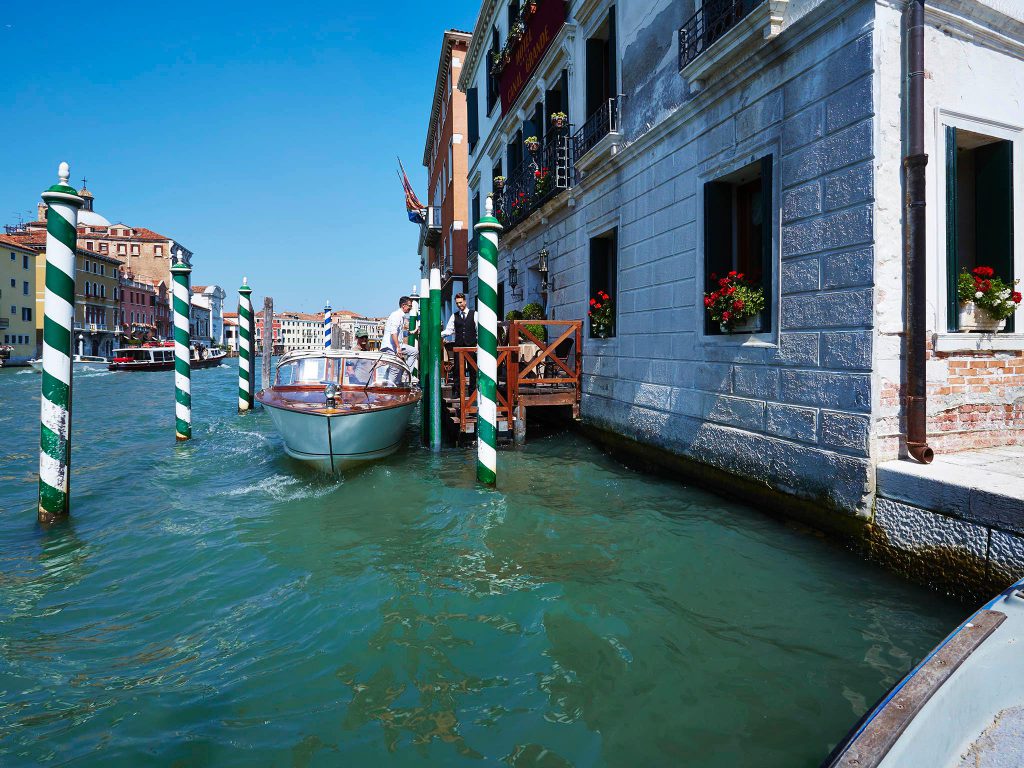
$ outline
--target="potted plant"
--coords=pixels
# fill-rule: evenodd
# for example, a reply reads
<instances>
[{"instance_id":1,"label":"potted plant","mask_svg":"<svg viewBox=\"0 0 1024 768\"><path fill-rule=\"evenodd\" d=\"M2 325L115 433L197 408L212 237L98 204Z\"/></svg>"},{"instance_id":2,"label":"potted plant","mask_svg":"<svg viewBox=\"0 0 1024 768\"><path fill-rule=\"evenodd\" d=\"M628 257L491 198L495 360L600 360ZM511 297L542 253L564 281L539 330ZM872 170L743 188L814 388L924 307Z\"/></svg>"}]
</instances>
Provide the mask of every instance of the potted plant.
<instances>
[{"instance_id":1,"label":"potted plant","mask_svg":"<svg viewBox=\"0 0 1024 768\"><path fill-rule=\"evenodd\" d=\"M518 19L510 26L509 37L510 42L518 42L522 37L526 30L525 23L520 19Z\"/></svg>"},{"instance_id":2,"label":"potted plant","mask_svg":"<svg viewBox=\"0 0 1024 768\"><path fill-rule=\"evenodd\" d=\"M550 190L550 173L548 167L541 167L534 170L534 198L539 199L545 196Z\"/></svg>"},{"instance_id":3,"label":"potted plant","mask_svg":"<svg viewBox=\"0 0 1024 768\"><path fill-rule=\"evenodd\" d=\"M494 190L499 193L504 189L506 178L505 176L495 176L493 179Z\"/></svg>"},{"instance_id":4,"label":"potted plant","mask_svg":"<svg viewBox=\"0 0 1024 768\"><path fill-rule=\"evenodd\" d=\"M537 136L530 136L525 139L524 143L528 151L532 153L537 152L540 148L540 142Z\"/></svg>"},{"instance_id":5,"label":"potted plant","mask_svg":"<svg viewBox=\"0 0 1024 768\"><path fill-rule=\"evenodd\" d=\"M717 290L705 294L704 304L713 321L719 322L720 330L724 333L750 333L759 330L759 316L765 306L764 293L762 287L746 279L743 273L731 271L724 277L719 279L714 272L710 276L712 282L717 281Z\"/></svg>"},{"instance_id":6,"label":"potted plant","mask_svg":"<svg viewBox=\"0 0 1024 768\"><path fill-rule=\"evenodd\" d=\"M555 128L560 129L565 127L568 117L566 113L562 112L555 112L550 115L550 117L552 124Z\"/></svg>"},{"instance_id":7,"label":"potted plant","mask_svg":"<svg viewBox=\"0 0 1024 768\"><path fill-rule=\"evenodd\" d=\"M1005 328L1006 320L1017 310L1022 298L1021 293L1012 289L1019 281L1008 284L995 274L993 268L986 266L978 266L969 273L966 269L962 271L958 279L957 295L959 303L959 331L964 332L976 331L983 332L996 332Z\"/></svg>"},{"instance_id":8,"label":"potted plant","mask_svg":"<svg viewBox=\"0 0 1024 768\"><path fill-rule=\"evenodd\" d=\"M614 330L614 302L606 292L599 290L594 297L590 299L588 314L590 320L592 337L604 339L610 337Z\"/></svg>"}]
</instances>

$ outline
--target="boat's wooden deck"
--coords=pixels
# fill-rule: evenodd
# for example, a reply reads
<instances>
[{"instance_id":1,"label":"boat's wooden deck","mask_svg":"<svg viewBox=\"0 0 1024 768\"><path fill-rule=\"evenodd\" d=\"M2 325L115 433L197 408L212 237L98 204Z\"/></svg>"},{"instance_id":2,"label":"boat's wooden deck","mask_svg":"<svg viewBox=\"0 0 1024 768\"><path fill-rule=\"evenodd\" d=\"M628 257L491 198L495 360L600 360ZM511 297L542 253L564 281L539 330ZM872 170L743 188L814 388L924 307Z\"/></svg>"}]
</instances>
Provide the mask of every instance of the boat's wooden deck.
<instances>
[{"instance_id":1,"label":"boat's wooden deck","mask_svg":"<svg viewBox=\"0 0 1024 768\"><path fill-rule=\"evenodd\" d=\"M294 385L273 387L256 393L258 401L269 407L275 407L298 412L329 416L368 411L383 410L416 403L421 397L420 391L406 388L345 388L338 391L334 407L327 408L323 386Z\"/></svg>"}]
</instances>

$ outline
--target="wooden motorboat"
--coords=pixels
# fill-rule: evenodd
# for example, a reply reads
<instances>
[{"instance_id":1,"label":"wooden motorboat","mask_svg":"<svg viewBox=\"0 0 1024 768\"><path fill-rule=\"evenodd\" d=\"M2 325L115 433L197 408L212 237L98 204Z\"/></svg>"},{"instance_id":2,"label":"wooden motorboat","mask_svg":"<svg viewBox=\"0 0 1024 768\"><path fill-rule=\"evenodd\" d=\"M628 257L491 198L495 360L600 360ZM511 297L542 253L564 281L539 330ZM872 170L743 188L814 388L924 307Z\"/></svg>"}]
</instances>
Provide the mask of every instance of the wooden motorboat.
<instances>
[{"instance_id":1,"label":"wooden motorboat","mask_svg":"<svg viewBox=\"0 0 1024 768\"><path fill-rule=\"evenodd\" d=\"M864 717L823 764L823 768L941 768L967 766L1019 766L1024 752L1024 666L1024 578L981 607L942 642Z\"/></svg>"},{"instance_id":2,"label":"wooden motorboat","mask_svg":"<svg viewBox=\"0 0 1024 768\"><path fill-rule=\"evenodd\" d=\"M85 369L86 370L102 370L108 368L111 361L104 357L98 356L76 355L73 356L73 364L75 370ZM43 361L40 357L39 359L28 360L30 366L37 372L42 372L43 366Z\"/></svg>"},{"instance_id":3,"label":"wooden motorboat","mask_svg":"<svg viewBox=\"0 0 1024 768\"><path fill-rule=\"evenodd\" d=\"M421 397L420 388L413 386L410 369L403 360L389 351L353 351L326 350L293 352L283 356L278 364L274 386L256 393L256 399L265 406L282 437L287 455L329 472L335 472L389 455L398 449L404 438L410 414Z\"/></svg>"},{"instance_id":4,"label":"wooden motorboat","mask_svg":"<svg viewBox=\"0 0 1024 768\"><path fill-rule=\"evenodd\" d=\"M107 367L112 371L139 371L174 370L174 342L165 342L161 344L149 344L114 350L114 357ZM228 356L223 350L192 347L190 358L190 368L195 369L218 367Z\"/></svg>"}]
</instances>

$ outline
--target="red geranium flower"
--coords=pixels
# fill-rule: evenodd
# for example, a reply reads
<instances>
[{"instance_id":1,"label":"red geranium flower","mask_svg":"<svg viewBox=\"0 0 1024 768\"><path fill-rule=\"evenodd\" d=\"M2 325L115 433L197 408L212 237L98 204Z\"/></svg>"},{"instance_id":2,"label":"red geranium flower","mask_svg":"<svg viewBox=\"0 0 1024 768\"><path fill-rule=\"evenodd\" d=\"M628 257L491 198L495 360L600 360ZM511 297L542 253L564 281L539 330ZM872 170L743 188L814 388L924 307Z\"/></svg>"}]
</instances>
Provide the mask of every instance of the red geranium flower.
<instances>
[{"instance_id":1,"label":"red geranium flower","mask_svg":"<svg viewBox=\"0 0 1024 768\"><path fill-rule=\"evenodd\" d=\"M988 292L991 287L991 282L988 280L982 280L980 290L983 292Z\"/></svg>"},{"instance_id":2,"label":"red geranium flower","mask_svg":"<svg viewBox=\"0 0 1024 768\"><path fill-rule=\"evenodd\" d=\"M721 315L722 321L724 322L728 322L731 316L731 313L727 311L723 311Z\"/></svg>"},{"instance_id":3,"label":"red geranium flower","mask_svg":"<svg viewBox=\"0 0 1024 768\"><path fill-rule=\"evenodd\" d=\"M600 309L602 308L602 304L598 303L597 303L594 305L595 309Z\"/></svg>"},{"instance_id":4,"label":"red geranium flower","mask_svg":"<svg viewBox=\"0 0 1024 768\"><path fill-rule=\"evenodd\" d=\"M1021 292L1013 292L1011 295L1011 300L1016 303L1020 304L1022 300L1022 296Z\"/></svg>"},{"instance_id":5,"label":"red geranium flower","mask_svg":"<svg viewBox=\"0 0 1024 768\"><path fill-rule=\"evenodd\" d=\"M596 300L592 298L591 300L590 298L590 305L592 306L596 304Z\"/></svg>"},{"instance_id":6,"label":"red geranium flower","mask_svg":"<svg viewBox=\"0 0 1024 768\"><path fill-rule=\"evenodd\" d=\"M713 302L713 298L710 296L705 296L704 301L705 307L706 307L710 306Z\"/></svg>"},{"instance_id":7,"label":"red geranium flower","mask_svg":"<svg viewBox=\"0 0 1024 768\"><path fill-rule=\"evenodd\" d=\"M994 271L992 267L986 266L980 266L973 269L973 274L977 275L983 278L990 278L994 276Z\"/></svg>"},{"instance_id":8,"label":"red geranium flower","mask_svg":"<svg viewBox=\"0 0 1024 768\"><path fill-rule=\"evenodd\" d=\"M737 300L733 302L733 309L737 311L742 310L745 304L743 300Z\"/></svg>"}]
</instances>

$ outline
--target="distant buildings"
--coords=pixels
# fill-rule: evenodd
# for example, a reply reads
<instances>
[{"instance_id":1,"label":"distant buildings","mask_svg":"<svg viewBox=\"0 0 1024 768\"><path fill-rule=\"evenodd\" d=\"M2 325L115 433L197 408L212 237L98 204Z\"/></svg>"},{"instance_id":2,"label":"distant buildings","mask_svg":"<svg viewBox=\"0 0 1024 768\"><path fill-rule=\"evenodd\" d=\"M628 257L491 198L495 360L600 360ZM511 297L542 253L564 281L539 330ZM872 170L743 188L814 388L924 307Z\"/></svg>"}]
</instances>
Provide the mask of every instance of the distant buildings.
<instances>
[{"instance_id":1,"label":"distant buildings","mask_svg":"<svg viewBox=\"0 0 1024 768\"><path fill-rule=\"evenodd\" d=\"M79 192L85 203L79 212L76 267L76 309L74 333L75 350L80 354L108 356L123 344L172 336L170 294L171 278L169 267L179 250L186 261L191 261L192 252L175 240L148 229L120 223L112 224L95 210L93 194L84 186ZM11 351L11 359L20 361L41 354L43 321L46 231L46 205L39 202L37 221L6 227L2 248L8 244L33 254L33 303L25 314L33 318L34 331L30 342L31 350L26 356L20 341L18 355ZM224 343L223 301L226 295L221 287L200 285L193 290L196 306L195 319L207 344ZM8 333L7 337L25 337L25 333Z\"/></svg>"},{"instance_id":2,"label":"distant buildings","mask_svg":"<svg viewBox=\"0 0 1024 768\"><path fill-rule=\"evenodd\" d=\"M299 350L319 350L323 348L323 332L324 313L274 312L272 334L273 355ZM371 349L379 349L383 335L384 319L365 317L346 310L334 310L332 314L332 349L345 349L355 347L355 333L361 329L367 332ZM263 313L258 311L255 315L255 344L258 354L262 354L265 338ZM237 322L237 316L233 312L230 316L231 322Z\"/></svg>"},{"instance_id":3,"label":"distant buildings","mask_svg":"<svg viewBox=\"0 0 1024 768\"><path fill-rule=\"evenodd\" d=\"M226 296L224 289L216 285L193 285L192 290L192 303L209 310L210 322L209 334L212 344L219 345L224 345L225 341L224 332L224 316L223 307Z\"/></svg>"},{"instance_id":4,"label":"distant buildings","mask_svg":"<svg viewBox=\"0 0 1024 768\"><path fill-rule=\"evenodd\" d=\"M22 365L34 356L36 348L36 252L10 236L0 235L0 343L0 364Z\"/></svg>"}]
</instances>

